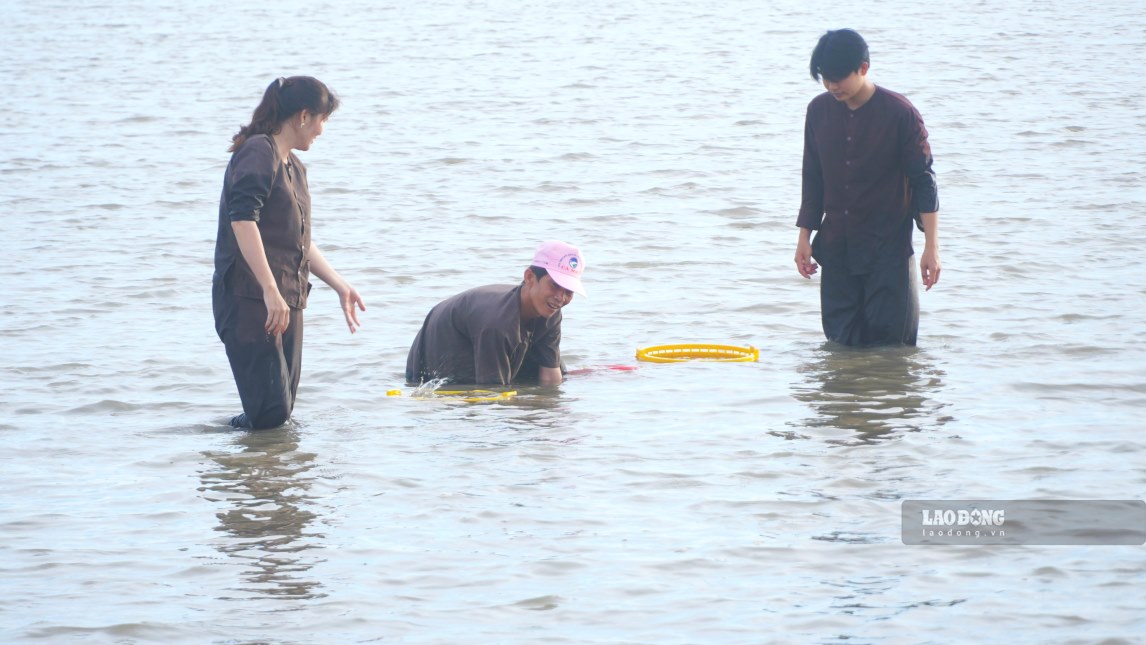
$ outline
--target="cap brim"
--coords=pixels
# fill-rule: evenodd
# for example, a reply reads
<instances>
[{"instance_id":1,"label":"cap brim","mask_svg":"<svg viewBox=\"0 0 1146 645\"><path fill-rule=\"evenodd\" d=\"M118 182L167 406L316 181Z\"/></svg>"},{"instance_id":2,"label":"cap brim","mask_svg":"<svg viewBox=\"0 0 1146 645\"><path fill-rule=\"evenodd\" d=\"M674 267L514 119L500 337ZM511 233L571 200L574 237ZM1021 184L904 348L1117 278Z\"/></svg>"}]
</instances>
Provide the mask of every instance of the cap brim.
<instances>
[{"instance_id":1,"label":"cap brim","mask_svg":"<svg viewBox=\"0 0 1146 645\"><path fill-rule=\"evenodd\" d=\"M549 275L552 280L560 286L586 298L587 294L580 278L560 273L556 271L549 271Z\"/></svg>"}]
</instances>

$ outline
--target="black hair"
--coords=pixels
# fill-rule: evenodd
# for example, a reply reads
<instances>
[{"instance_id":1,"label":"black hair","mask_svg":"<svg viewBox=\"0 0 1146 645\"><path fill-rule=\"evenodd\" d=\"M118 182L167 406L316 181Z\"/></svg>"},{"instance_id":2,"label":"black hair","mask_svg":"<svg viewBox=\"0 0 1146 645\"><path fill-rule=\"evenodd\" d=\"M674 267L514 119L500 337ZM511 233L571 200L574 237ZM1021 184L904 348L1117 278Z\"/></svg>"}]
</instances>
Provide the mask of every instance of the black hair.
<instances>
[{"instance_id":1,"label":"black hair","mask_svg":"<svg viewBox=\"0 0 1146 645\"><path fill-rule=\"evenodd\" d=\"M547 270L544 268L536 266L530 266L529 268L536 278L540 280L549 275Z\"/></svg>"},{"instance_id":2,"label":"black hair","mask_svg":"<svg viewBox=\"0 0 1146 645\"><path fill-rule=\"evenodd\" d=\"M859 33L851 29L829 30L820 38L811 56L810 71L812 78L819 81L821 77L829 81L840 81L858 70L865 63L870 63L868 44Z\"/></svg>"},{"instance_id":3,"label":"black hair","mask_svg":"<svg viewBox=\"0 0 1146 645\"><path fill-rule=\"evenodd\" d=\"M323 119L328 118L338 107L340 102L337 96L321 81L309 76L293 76L285 78L281 77L272 82L266 89L260 103L256 108L249 125L242 126L239 131L232 139L231 152L237 150L249 137L260 134L276 134L281 131L282 124L303 110Z\"/></svg>"}]
</instances>

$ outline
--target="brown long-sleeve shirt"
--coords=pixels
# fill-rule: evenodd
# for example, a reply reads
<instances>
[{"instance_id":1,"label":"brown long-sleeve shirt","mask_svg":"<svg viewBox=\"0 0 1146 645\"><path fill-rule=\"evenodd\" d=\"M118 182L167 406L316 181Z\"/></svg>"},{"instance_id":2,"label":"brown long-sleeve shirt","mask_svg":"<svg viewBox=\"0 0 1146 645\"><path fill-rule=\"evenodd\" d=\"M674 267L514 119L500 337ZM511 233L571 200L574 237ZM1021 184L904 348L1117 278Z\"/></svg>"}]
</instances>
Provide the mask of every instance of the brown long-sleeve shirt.
<instances>
[{"instance_id":1,"label":"brown long-sleeve shirt","mask_svg":"<svg viewBox=\"0 0 1146 645\"><path fill-rule=\"evenodd\" d=\"M285 164L280 161L272 137L268 135L256 135L248 139L233 154L227 168L220 200L217 238L214 260L214 282L221 282L228 291L239 296L262 299L262 289L241 253L231 225L233 221L256 221L270 268L282 296L290 307L304 309L310 287L307 254L311 240L311 204L305 168L294 154L290 154Z\"/></svg>"},{"instance_id":2,"label":"brown long-sleeve shirt","mask_svg":"<svg viewBox=\"0 0 1146 645\"><path fill-rule=\"evenodd\" d=\"M436 378L445 378L455 384L487 384L508 385L515 380L527 358L539 367L555 368L560 366L561 311L548 318L540 317L527 322L521 320L521 285L489 285L468 290L442 301L429 312L409 351L406 370L407 382L416 383Z\"/></svg>"},{"instance_id":3,"label":"brown long-sleeve shirt","mask_svg":"<svg viewBox=\"0 0 1146 645\"><path fill-rule=\"evenodd\" d=\"M826 266L845 266L853 274L867 273L878 266L912 256L912 222L920 213L933 212L939 209L937 189L927 132L920 114L904 96L877 86L874 95L862 106L854 111L828 93L818 95L808 106L805 125L802 202L796 226L818 231L812 245L816 260Z\"/></svg>"}]
</instances>

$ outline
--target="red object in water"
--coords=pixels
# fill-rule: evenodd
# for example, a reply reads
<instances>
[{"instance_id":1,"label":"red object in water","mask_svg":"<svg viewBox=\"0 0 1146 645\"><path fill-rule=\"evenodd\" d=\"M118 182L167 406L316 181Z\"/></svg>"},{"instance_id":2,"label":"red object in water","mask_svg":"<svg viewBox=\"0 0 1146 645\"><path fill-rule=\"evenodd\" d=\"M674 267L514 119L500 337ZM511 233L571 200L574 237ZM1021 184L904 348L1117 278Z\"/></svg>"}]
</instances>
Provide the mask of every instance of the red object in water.
<instances>
[{"instance_id":1,"label":"red object in water","mask_svg":"<svg viewBox=\"0 0 1146 645\"><path fill-rule=\"evenodd\" d=\"M638 366L632 365L606 365L604 366L597 366L587 367L571 370L566 373L568 375L582 375L603 370L626 371L633 371L638 369Z\"/></svg>"}]
</instances>

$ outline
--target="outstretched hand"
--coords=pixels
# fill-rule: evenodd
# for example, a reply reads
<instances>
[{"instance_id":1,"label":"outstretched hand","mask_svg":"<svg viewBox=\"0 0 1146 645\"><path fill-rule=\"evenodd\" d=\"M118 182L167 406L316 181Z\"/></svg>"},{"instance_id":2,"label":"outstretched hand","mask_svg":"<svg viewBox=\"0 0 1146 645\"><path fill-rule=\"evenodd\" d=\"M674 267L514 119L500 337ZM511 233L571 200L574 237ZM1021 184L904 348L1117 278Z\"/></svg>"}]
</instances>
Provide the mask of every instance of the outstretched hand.
<instances>
[{"instance_id":1,"label":"outstretched hand","mask_svg":"<svg viewBox=\"0 0 1146 645\"><path fill-rule=\"evenodd\" d=\"M353 286L346 284L344 288L338 290L341 308L348 326L350 333L354 334L361 325L357 316L358 311L365 311L366 309L363 299Z\"/></svg>"}]
</instances>

